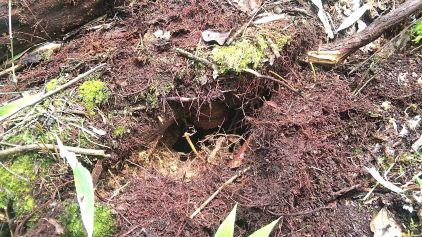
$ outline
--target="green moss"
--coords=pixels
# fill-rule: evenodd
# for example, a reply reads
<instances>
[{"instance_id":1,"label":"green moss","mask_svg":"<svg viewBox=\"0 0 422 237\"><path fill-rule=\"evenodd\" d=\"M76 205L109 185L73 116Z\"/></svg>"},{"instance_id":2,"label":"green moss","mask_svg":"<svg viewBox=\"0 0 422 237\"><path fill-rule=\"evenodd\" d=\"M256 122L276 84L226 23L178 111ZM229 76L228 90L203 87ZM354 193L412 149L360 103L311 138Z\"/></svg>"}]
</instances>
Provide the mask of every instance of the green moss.
<instances>
[{"instance_id":1,"label":"green moss","mask_svg":"<svg viewBox=\"0 0 422 237\"><path fill-rule=\"evenodd\" d=\"M58 84L59 80L58 82L58 79L53 79L51 80L46 84L45 89L47 92L52 90L56 88Z\"/></svg>"},{"instance_id":2,"label":"green moss","mask_svg":"<svg viewBox=\"0 0 422 237\"><path fill-rule=\"evenodd\" d=\"M272 36L273 40L270 41L266 39L269 36L259 35L253 40L243 39L232 44L228 46L218 46L214 47L211 53L211 56L214 62L218 65L220 73L226 73L232 71L236 72L240 72L245 69L250 68L257 69L261 64L267 60L267 56L271 42L275 42L273 46L279 52L284 46L290 42L290 37L282 35Z\"/></svg>"},{"instance_id":3,"label":"green moss","mask_svg":"<svg viewBox=\"0 0 422 237\"><path fill-rule=\"evenodd\" d=\"M118 126L114 129L114 132L113 133L115 137L121 137L125 134L128 133L128 129L124 126Z\"/></svg>"},{"instance_id":4,"label":"green moss","mask_svg":"<svg viewBox=\"0 0 422 237\"><path fill-rule=\"evenodd\" d=\"M231 45L227 46L216 46L211 52L213 60L219 67L220 73L225 73L231 71L240 72L245 69L249 68L250 64L255 69L261 64L264 57L264 51L267 46L262 44L263 45L256 44L247 39L243 39L243 40L236 42ZM266 46L263 48L261 47Z\"/></svg>"},{"instance_id":5,"label":"green moss","mask_svg":"<svg viewBox=\"0 0 422 237\"><path fill-rule=\"evenodd\" d=\"M7 139L7 143L8 142L13 144L18 143L23 141L26 144L32 144L36 142L36 137L32 134L30 130L25 130L21 133L17 133L19 134L14 135Z\"/></svg>"},{"instance_id":6,"label":"green moss","mask_svg":"<svg viewBox=\"0 0 422 237\"><path fill-rule=\"evenodd\" d=\"M414 38L413 41L414 42L418 44L422 39L422 20L419 20L412 28L412 33Z\"/></svg>"},{"instance_id":7,"label":"green moss","mask_svg":"<svg viewBox=\"0 0 422 237\"><path fill-rule=\"evenodd\" d=\"M108 100L110 93L104 82L97 80L91 80L84 82L79 88L79 94L82 100L84 105L89 112L93 114L93 110L96 106L100 105Z\"/></svg>"},{"instance_id":8,"label":"green moss","mask_svg":"<svg viewBox=\"0 0 422 237\"><path fill-rule=\"evenodd\" d=\"M65 237L75 237L86 236L86 233L83 224L81 220L79 208L76 203L71 203L66 206L63 214L59 217L60 221L65 227L66 231L62 236ZM106 206L99 206L95 208L94 217L94 230L93 237L102 237L113 236L116 232L116 224L113 218L112 212L110 208Z\"/></svg>"},{"instance_id":9,"label":"green moss","mask_svg":"<svg viewBox=\"0 0 422 237\"><path fill-rule=\"evenodd\" d=\"M284 46L289 45L291 40L291 37L289 36L280 35L279 37L276 37L276 39L275 43L277 47L278 51L281 51L282 50Z\"/></svg>"},{"instance_id":10,"label":"green moss","mask_svg":"<svg viewBox=\"0 0 422 237\"><path fill-rule=\"evenodd\" d=\"M13 209L17 216L30 212L33 208L35 204L35 200L31 195L31 184L37 179L38 175L42 175L48 164L45 160L38 159L39 156L32 154L25 154L17 157L4 165L8 168L8 170L0 166L0 208L5 208L9 201L13 201ZM40 171L37 176L36 170Z\"/></svg>"},{"instance_id":11,"label":"green moss","mask_svg":"<svg viewBox=\"0 0 422 237\"><path fill-rule=\"evenodd\" d=\"M150 108L155 109L159 107L159 97L162 96L166 96L170 91L174 89L174 85L171 83L163 83L159 85L154 85L150 86L148 90L145 94L146 105Z\"/></svg>"},{"instance_id":12,"label":"green moss","mask_svg":"<svg viewBox=\"0 0 422 237\"><path fill-rule=\"evenodd\" d=\"M147 106L151 108L158 108L158 98L159 94L156 86L151 86L145 96Z\"/></svg>"}]
</instances>

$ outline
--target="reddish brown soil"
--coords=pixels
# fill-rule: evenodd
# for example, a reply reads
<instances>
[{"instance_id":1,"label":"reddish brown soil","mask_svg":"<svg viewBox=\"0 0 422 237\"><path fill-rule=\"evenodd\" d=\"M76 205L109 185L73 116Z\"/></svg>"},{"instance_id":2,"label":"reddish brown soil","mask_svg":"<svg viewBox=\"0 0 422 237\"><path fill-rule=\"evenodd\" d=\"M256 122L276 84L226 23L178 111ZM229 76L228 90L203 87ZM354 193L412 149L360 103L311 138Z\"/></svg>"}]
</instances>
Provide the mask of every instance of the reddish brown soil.
<instances>
[{"instance_id":1,"label":"reddish brown soil","mask_svg":"<svg viewBox=\"0 0 422 237\"><path fill-rule=\"evenodd\" d=\"M373 102L380 103L384 100L392 100L395 106L402 108L411 103L422 103L420 88L400 89L394 83L397 75L393 73L394 66L381 67L375 80L355 98L351 92L356 83L363 79L360 74L347 77L341 71L317 69L316 79L308 65L301 65L297 58L300 53L318 45L323 34L318 27L313 25L313 19L291 31L293 41L272 68L264 67L261 72L268 74L269 69L274 70L303 92L302 98L271 82L257 79L247 75L229 75L201 86L193 82L195 77L202 72L174 53L174 46L192 50L197 46L201 31L211 29L224 31L244 24L250 19L224 1L141 1L140 5L128 10L124 5L115 19L105 20L114 24L111 29L85 33L66 44L51 60L20 72L18 87L23 88L38 87L63 71L76 75L100 62L107 62L107 68L102 75L112 92L112 99L101 109L113 115L105 125L99 119L94 126L107 130L109 135L103 142L113 146L113 158L104 162L106 170L100 178L97 195L99 199L112 205L116 209L119 231L118 236L212 236L221 221L235 204L239 203L236 234L246 235L277 218L282 218L273 236L291 235L296 236L349 235L358 236L371 235L369 224L372 214L370 208L361 208L357 200L368 186L369 177L361 168L373 161L372 155L357 152L373 142L372 134L378 130L382 119L369 117L368 112L373 109ZM173 144L165 141L170 132L167 128L176 122L182 124L182 120L203 128L200 122L230 118L244 111L246 117L223 124L224 131L249 136L251 141L241 166L234 170L229 168L230 157L223 157L217 164L199 163L196 176L188 182L163 175L156 169L140 166L137 159L139 151ZM128 116L119 111L146 104L145 96L153 86L159 87L169 83L174 84L174 88L166 97L196 98L192 102L182 103L176 100L167 100L160 95L158 108L147 107ZM189 218L196 208L212 194L221 184L247 166L251 169L227 187L194 219ZM168 30L173 34L170 42L154 42L146 45L147 51L135 49L143 36L159 29ZM406 55L390 62L398 67L403 63L405 70L412 70L420 74L420 56ZM121 125L130 128L131 133L119 138L113 136L114 128ZM177 140L184 131L181 125L175 136ZM122 185L126 185L117 196L110 198ZM1 91L14 90L9 86L2 87ZM79 65L71 70L63 68L70 65ZM41 230L34 229L32 233L42 234ZM0 102L10 99L10 96L1 98ZM150 52L154 57L148 60ZM46 228L41 222L39 228ZM210 133L217 131L205 130Z\"/></svg>"}]
</instances>

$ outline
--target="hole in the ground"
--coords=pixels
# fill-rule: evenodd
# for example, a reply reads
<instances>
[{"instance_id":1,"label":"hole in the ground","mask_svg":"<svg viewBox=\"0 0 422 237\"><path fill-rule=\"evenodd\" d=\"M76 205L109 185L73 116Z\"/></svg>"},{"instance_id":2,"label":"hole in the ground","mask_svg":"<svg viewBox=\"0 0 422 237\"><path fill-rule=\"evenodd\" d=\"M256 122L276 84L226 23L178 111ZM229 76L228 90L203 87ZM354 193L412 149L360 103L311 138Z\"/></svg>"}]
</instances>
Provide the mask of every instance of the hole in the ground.
<instances>
[{"instance_id":1,"label":"hole in the ground","mask_svg":"<svg viewBox=\"0 0 422 237\"><path fill-rule=\"evenodd\" d=\"M246 139L249 134L250 125L245 119L245 115L251 114L257 109L261 108L266 100L270 100L272 95L271 90L267 89L263 89L258 96L252 99L246 99L230 93L224 94L224 100L217 100L210 103L203 103L198 107L196 102L185 102L187 103L178 102L172 105L172 108L178 116L173 124L167 128L161 141L161 143L179 153L181 162L189 159L192 151L192 149L184 135L186 133L192 134L189 137L196 149L199 149L199 142L203 141L208 135L225 134L239 135ZM234 144L228 148L229 152L233 152L235 146ZM212 145L205 142L201 145ZM240 145L244 141L240 139Z\"/></svg>"},{"instance_id":2,"label":"hole in the ground","mask_svg":"<svg viewBox=\"0 0 422 237\"><path fill-rule=\"evenodd\" d=\"M247 136L250 126L244 119L245 117L243 112L240 108L234 107L231 108L221 102L217 102L199 111L193 110L183 119L178 119L177 121L167 128L163 137L162 141L166 146L170 147L177 152L181 153L181 161L186 160L189 158L187 154L192 152L192 150L184 135L188 133L192 135L188 136L196 148L199 148L198 143L206 138L206 136L214 134L234 134L243 136ZM192 116L193 112L196 115Z\"/></svg>"}]
</instances>

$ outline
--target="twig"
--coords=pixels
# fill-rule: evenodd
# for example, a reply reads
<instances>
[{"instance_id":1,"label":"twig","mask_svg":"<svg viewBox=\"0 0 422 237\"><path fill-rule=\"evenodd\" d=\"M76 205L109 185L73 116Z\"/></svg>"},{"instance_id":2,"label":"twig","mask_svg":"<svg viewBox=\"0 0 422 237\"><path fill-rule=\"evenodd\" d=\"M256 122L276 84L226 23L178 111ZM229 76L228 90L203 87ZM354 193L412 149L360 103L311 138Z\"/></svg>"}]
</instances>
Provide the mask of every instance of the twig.
<instances>
[{"instance_id":1,"label":"twig","mask_svg":"<svg viewBox=\"0 0 422 237\"><path fill-rule=\"evenodd\" d=\"M198 152L195 147L191 139L190 138L191 134L190 134L186 132L185 132L183 136L186 140L192 150L197 157L203 161L205 160Z\"/></svg>"},{"instance_id":2,"label":"twig","mask_svg":"<svg viewBox=\"0 0 422 237\"><path fill-rule=\"evenodd\" d=\"M374 76L373 76L367 80L360 88L356 88L355 91L352 92L353 97L354 96L357 96L371 81L376 77Z\"/></svg>"},{"instance_id":3,"label":"twig","mask_svg":"<svg viewBox=\"0 0 422 237\"><path fill-rule=\"evenodd\" d=\"M356 184L358 185L352 185L354 186L344 188L336 192L332 193L332 195L336 198L337 198L344 195L345 194L353 190L357 189L361 187L361 184Z\"/></svg>"},{"instance_id":4,"label":"twig","mask_svg":"<svg viewBox=\"0 0 422 237\"><path fill-rule=\"evenodd\" d=\"M12 75L12 80L16 85L17 81L15 73L14 56L13 36L12 33L12 0L9 0L8 5L9 23L9 30L10 48L11 53Z\"/></svg>"},{"instance_id":5,"label":"twig","mask_svg":"<svg viewBox=\"0 0 422 237\"><path fill-rule=\"evenodd\" d=\"M17 174L4 165L1 161L0 163L0 167L1 166L7 171L14 176L26 182L30 182L29 181L27 178L23 177L18 174Z\"/></svg>"},{"instance_id":6,"label":"twig","mask_svg":"<svg viewBox=\"0 0 422 237\"><path fill-rule=\"evenodd\" d=\"M239 177L245 173L251 168L249 167L246 168L237 174L232 177L220 186L205 202L201 204L199 208L195 210L195 212L191 214L190 218L193 219L196 215L200 213L202 209L204 209L217 195L221 192L224 187L230 184Z\"/></svg>"},{"instance_id":7,"label":"twig","mask_svg":"<svg viewBox=\"0 0 422 237\"><path fill-rule=\"evenodd\" d=\"M175 101L186 102L190 102L194 101L198 99L197 97L187 98L189 97L166 97L165 100L168 101Z\"/></svg>"},{"instance_id":8,"label":"twig","mask_svg":"<svg viewBox=\"0 0 422 237\"><path fill-rule=\"evenodd\" d=\"M245 69L242 71L250 73L254 75L259 78L266 79L270 80L279 84L285 87L285 88L289 90L297 95L301 96L303 99L304 97L300 92L296 90L286 83L284 81L275 79L274 77L269 76L260 74L260 73L252 69Z\"/></svg>"},{"instance_id":9,"label":"twig","mask_svg":"<svg viewBox=\"0 0 422 237\"><path fill-rule=\"evenodd\" d=\"M53 95L69 87L80 80L88 76L106 65L107 64L103 63L91 69L84 73L79 75L73 79L59 87L44 94L22 107L3 117L0 117L0 122L2 122L6 119L14 115L23 109L27 107L32 106Z\"/></svg>"},{"instance_id":10,"label":"twig","mask_svg":"<svg viewBox=\"0 0 422 237\"><path fill-rule=\"evenodd\" d=\"M10 73L11 71L13 75L15 72L13 71L20 70L22 67L22 65L18 64L16 65L14 65L9 68L6 69L2 71L0 71L0 77L1 77Z\"/></svg>"},{"instance_id":11,"label":"twig","mask_svg":"<svg viewBox=\"0 0 422 237\"><path fill-rule=\"evenodd\" d=\"M249 21L240 27L226 42L226 45L230 45L241 33L245 33L244 32L247 28L252 22L254 18L255 18L257 14L261 9L264 4L261 4L261 5L252 16Z\"/></svg>"},{"instance_id":12,"label":"twig","mask_svg":"<svg viewBox=\"0 0 422 237\"><path fill-rule=\"evenodd\" d=\"M213 63L208 60L204 58L199 57L191 53L180 48L175 48L174 50L178 53L190 59L198 62L212 69L214 69L217 67Z\"/></svg>"},{"instance_id":13,"label":"twig","mask_svg":"<svg viewBox=\"0 0 422 237\"><path fill-rule=\"evenodd\" d=\"M300 93L299 91L289 84L287 80L280 75L275 72L270 70L269 72L276 76L279 79L285 82L285 83L290 89L291 90L295 92L296 93Z\"/></svg>"},{"instance_id":14,"label":"twig","mask_svg":"<svg viewBox=\"0 0 422 237\"><path fill-rule=\"evenodd\" d=\"M32 151L45 150L51 150L55 151L56 149L56 145L54 144L28 144L30 145L25 145L11 148L3 150L0 151L0 158L6 158L12 156L16 154L21 153ZM110 155L105 153L105 150L90 149L77 147L73 147L65 146L66 149L72 152L85 155L97 156L106 157L111 157Z\"/></svg>"}]
</instances>

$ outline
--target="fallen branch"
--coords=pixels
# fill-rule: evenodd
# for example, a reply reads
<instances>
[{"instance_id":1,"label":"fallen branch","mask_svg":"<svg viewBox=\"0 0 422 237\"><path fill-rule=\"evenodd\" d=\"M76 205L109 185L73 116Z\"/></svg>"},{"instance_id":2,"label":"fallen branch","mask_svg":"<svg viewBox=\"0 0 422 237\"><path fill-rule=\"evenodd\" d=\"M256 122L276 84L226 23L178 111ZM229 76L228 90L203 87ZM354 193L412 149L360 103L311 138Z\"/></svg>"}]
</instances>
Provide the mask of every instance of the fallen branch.
<instances>
[{"instance_id":1,"label":"fallen branch","mask_svg":"<svg viewBox=\"0 0 422 237\"><path fill-rule=\"evenodd\" d=\"M317 51L308 51L306 61L319 64L334 65L342 61L361 47L373 41L383 34L386 30L399 23L409 16L422 8L422 0L408 0L389 13L377 19L364 30L340 41L327 44L321 47L321 49Z\"/></svg>"},{"instance_id":2,"label":"fallen branch","mask_svg":"<svg viewBox=\"0 0 422 237\"><path fill-rule=\"evenodd\" d=\"M0 117L0 122L2 122L8 118L9 118L17 113L23 109L27 107L32 106L55 94L69 87L80 80L88 76L106 65L107 64L103 63L91 69L84 73L79 75L73 79L59 87L44 94L22 107L3 117Z\"/></svg>"},{"instance_id":3,"label":"fallen branch","mask_svg":"<svg viewBox=\"0 0 422 237\"><path fill-rule=\"evenodd\" d=\"M199 208L195 210L195 212L191 214L190 218L192 219L198 214L221 192L224 187L230 184L239 177L245 173L251 168L249 167L246 168L237 174L232 177L220 186L205 202L201 204Z\"/></svg>"},{"instance_id":4,"label":"fallen branch","mask_svg":"<svg viewBox=\"0 0 422 237\"><path fill-rule=\"evenodd\" d=\"M27 145L19 146L3 150L0 151L0 158L6 158L17 154L22 153L33 151L42 151L49 150L56 151L58 147L54 144L31 144ZM89 149L84 148L74 147L65 146L66 149L72 152L84 155L96 156L107 157L111 157L110 155L105 153L105 150Z\"/></svg>"}]
</instances>

